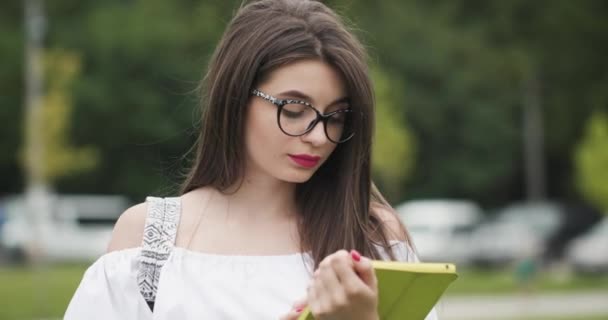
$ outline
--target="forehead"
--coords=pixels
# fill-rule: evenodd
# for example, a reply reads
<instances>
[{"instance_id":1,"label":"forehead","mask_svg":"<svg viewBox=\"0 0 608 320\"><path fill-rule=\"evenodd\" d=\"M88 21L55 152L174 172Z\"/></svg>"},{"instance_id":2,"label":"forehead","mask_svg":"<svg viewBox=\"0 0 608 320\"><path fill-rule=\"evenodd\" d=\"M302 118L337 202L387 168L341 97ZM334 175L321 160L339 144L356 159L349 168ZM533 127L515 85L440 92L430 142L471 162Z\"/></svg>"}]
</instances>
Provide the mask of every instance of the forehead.
<instances>
[{"instance_id":1,"label":"forehead","mask_svg":"<svg viewBox=\"0 0 608 320\"><path fill-rule=\"evenodd\" d=\"M299 91L311 97L312 101L308 102L319 106L328 104L336 100L347 96L345 85L341 74L332 66L320 60L299 60L280 67L272 71L263 83L259 86L260 90L273 94L294 90Z\"/></svg>"}]
</instances>

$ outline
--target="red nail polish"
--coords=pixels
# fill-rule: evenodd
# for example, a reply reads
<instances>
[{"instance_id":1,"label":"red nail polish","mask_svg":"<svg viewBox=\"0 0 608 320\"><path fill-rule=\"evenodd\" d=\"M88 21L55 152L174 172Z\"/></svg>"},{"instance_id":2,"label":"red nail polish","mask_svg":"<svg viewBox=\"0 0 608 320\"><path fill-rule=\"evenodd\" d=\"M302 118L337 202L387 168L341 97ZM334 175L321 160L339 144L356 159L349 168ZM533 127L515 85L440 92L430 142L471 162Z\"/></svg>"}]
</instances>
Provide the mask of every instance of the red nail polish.
<instances>
[{"instance_id":1,"label":"red nail polish","mask_svg":"<svg viewBox=\"0 0 608 320\"><path fill-rule=\"evenodd\" d=\"M361 256L359 252L355 250L351 250L351 256L354 261L359 262L361 258Z\"/></svg>"}]
</instances>

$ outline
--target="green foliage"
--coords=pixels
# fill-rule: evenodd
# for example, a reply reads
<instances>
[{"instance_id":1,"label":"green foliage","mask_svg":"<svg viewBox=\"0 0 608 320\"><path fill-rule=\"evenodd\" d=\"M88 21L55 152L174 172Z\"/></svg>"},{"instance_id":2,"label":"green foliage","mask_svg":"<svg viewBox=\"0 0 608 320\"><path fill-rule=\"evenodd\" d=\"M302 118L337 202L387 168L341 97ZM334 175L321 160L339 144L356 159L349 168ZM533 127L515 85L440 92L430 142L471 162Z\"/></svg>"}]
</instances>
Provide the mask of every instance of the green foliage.
<instances>
[{"instance_id":1,"label":"green foliage","mask_svg":"<svg viewBox=\"0 0 608 320\"><path fill-rule=\"evenodd\" d=\"M597 105L605 107L607 101L608 35L607 3L603 1L524 1L455 1L401 0L369 1L333 0L328 3L356 24L355 29L370 49L372 65L379 66L374 75L378 101L378 118L374 156L374 176L391 200L420 197L465 197L493 206L521 198L523 187L521 113L524 80L532 75L538 76L545 129L545 150L549 196L555 198L576 198L574 153L584 131L585 122ZM98 164L86 171L56 177L59 192L121 193L141 200L146 194L168 194L180 179L184 155L196 138L198 120L196 88L209 57L239 1L143 0L128 1L118 0L98 1L54 0L45 2L48 24L45 43L48 47L78 53L81 67L71 83L71 111L53 111L54 116L64 115L68 121L61 125L68 130L70 151L95 148ZM5 62L0 73L0 117L4 120L0 130L0 192L19 192L24 180L19 174L16 154L23 137L23 63L23 6L18 0L0 4L0 59Z\"/></svg>"},{"instance_id":2,"label":"green foliage","mask_svg":"<svg viewBox=\"0 0 608 320\"><path fill-rule=\"evenodd\" d=\"M2 125L0 125L0 178L0 195L9 192L17 192L22 189L23 181L20 167L16 155L22 141L24 117L24 74L23 51L24 43L23 39L22 6L22 1L5 1L0 4L0 60L3 64L0 68L0 118Z\"/></svg>"},{"instance_id":3,"label":"green foliage","mask_svg":"<svg viewBox=\"0 0 608 320\"><path fill-rule=\"evenodd\" d=\"M578 147L575 156L575 160L578 186L581 192L589 201L597 206L605 213L608 213L608 174L608 114L597 112L592 115L587 124L585 136Z\"/></svg>"},{"instance_id":4,"label":"green foliage","mask_svg":"<svg viewBox=\"0 0 608 320\"><path fill-rule=\"evenodd\" d=\"M406 185L402 185L401 197L463 197L476 199L486 203L499 202L508 197L503 188L509 185L518 164L512 160L519 154L518 135L517 96L519 88L515 84L518 73L513 61L516 55L508 50L499 50L488 44L481 29L462 26L455 22L454 3L450 2L423 4L413 1L404 2L384 1L380 2L357 2L348 13L362 18L357 21L358 27L366 31L362 35L371 45L381 64L390 70L397 80L392 90L402 92L407 105L399 121L406 122L416 139L418 147L415 156L415 167Z\"/></svg>"},{"instance_id":5,"label":"green foliage","mask_svg":"<svg viewBox=\"0 0 608 320\"><path fill-rule=\"evenodd\" d=\"M555 1L549 6L544 2L516 1L388 1L379 2L351 1L332 1L336 6L355 21L362 37L372 47L372 56L402 81L407 104L404 118L417 141L416 164L402 195L408 197L459 197L472 198L486 205L498 205L523 196L522 108L525 78L536 74L540 80L541 98L545 128L545 150L549 196L553 198L573 198L571 155L577 140L582 133L582 124L591 111L591 100L605 89L608 47L607 42L600 39L608 34L605 3L594 1L585 2Z\"/></svg>"},{"instance_id":6,"label":"green foliage","mask_svg":"<svg viewBox=\"0 0 608 320\"><path fill-rule=\"evenodd\" d=\"M377 66L372 72L374 84L376 103L376 126L373 150L373 173L375 178L383 191L389 199L394 199L400 196L401 187L412 170L415 150L414 139L403 121L399 120L403 118L405 103L405 99L401 90L394 90L402 87L398 80L391 77Z\"/></svg>"},{"instance_id":7,"label":"green foliage","mask_svg":"<svg viewBox=\"0 0 608 320\"><path fill-rule=\"evenodd\" d=\"M83 70L74 88L76 108L72 118L74 124L72 132L76 145L94 145L100 150L102 162L94 170L60 180L57 187L64 192L81 192L126 194L139 201L149 194L165 195L173 192L181 177L180 169L184 164L181 158L193 143L196 136L196 129L191 126L198 124L197 97L194 91L204 70L205 63L222 31L233 4L222 2L154 1L112 1L81 3L72 2L71 8L77 8L79 15L66 17L67 9L58 3L49 11L55 26L50 36L65 47L77 49L82 55ZM80 26L76 33L74 25Z\"/></svg>"},{"instance_id":8,"label":"green foliage","mask_svg":"<svg viewBox=\"0 0 608 320\"><path fill-rule=\"evenodd\" d=\"M93 146L89 146L76 148L70 145L69 131L71 123L71 113L73 108L71 87L73 80L77 77L80 70L80 59L76 54L59 50L44 53L44 67L47 80L46 93L42 100L40 121L31 121L27 130L38 130L44 146L41 162L43 167L42 178L44 182L52 185L58 178L93 169L98 164L98 152ZM23 165L27 166L32 161L23 161ZM33 142L28 138L29 143ZM30 147L25 144L25 148Z\"/></svg>"}]
</instances>

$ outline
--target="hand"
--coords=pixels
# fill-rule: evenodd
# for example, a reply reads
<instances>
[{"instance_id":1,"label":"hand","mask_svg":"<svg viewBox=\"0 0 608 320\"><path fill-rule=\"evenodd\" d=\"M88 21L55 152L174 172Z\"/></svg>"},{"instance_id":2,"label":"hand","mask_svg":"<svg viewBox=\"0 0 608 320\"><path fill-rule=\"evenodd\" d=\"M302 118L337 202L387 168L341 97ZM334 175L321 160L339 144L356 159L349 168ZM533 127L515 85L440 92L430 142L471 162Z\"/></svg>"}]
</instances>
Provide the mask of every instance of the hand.
<instances>
[{"instance_id":1,"label":"hand","mask_svg":"<svg viewBox=\"0 0 608 320\"><path fill-rule=\"evenodd\" d=\"M377 280L370 260L362 256L356 251L341 250L326 257L319 265L308 288L308 305L316 320L353 320L357 319L366 320L375 320L379 319L377 312L378 299L377 286Z\"/></svg>"},{"instance_id":2,"label":"hand","mask_svg":"<svg viewBox=\"0 0 608 320\"><path fill-rule=\"evenodd\" d=\"M292 305L292 309L286 314L279 319L281 320L297 320L300 315L307 304L306 299L301 299L297 301Z\"/></svg>"}]
</instances>

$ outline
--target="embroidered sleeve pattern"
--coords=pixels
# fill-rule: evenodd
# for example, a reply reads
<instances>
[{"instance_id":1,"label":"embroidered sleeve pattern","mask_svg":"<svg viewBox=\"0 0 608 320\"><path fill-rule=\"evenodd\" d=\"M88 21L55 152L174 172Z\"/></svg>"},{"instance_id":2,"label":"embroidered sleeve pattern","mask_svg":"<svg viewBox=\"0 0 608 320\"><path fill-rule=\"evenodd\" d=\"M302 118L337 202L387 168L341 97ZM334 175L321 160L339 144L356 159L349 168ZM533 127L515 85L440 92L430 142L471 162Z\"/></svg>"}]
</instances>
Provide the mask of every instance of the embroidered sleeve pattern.
<instances>
[{"instance_id":1,"label":"embroidered sleeve pattern","mask_svg":"<svg viewBox=\"0 0 608 320\"><path fill-rule=\"evenodd\" d=\"M167 198L147 197L146 201L148 205L142 243L142 249L140 254L138 275L137 280L140 292L152 309L156 296L161 269L168 258L174 245L178 226L180 211L180 198Z\"/></svg>"}]
</instances>

